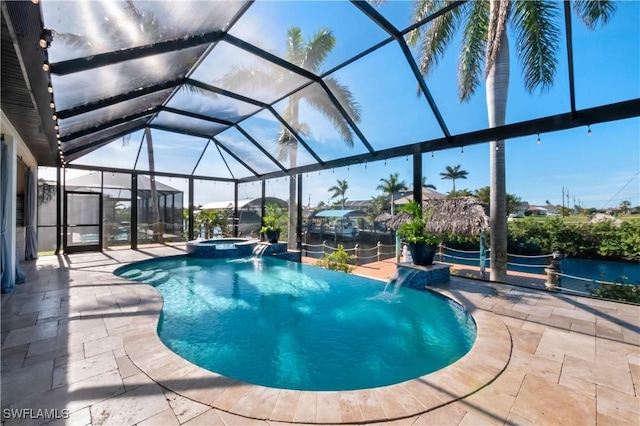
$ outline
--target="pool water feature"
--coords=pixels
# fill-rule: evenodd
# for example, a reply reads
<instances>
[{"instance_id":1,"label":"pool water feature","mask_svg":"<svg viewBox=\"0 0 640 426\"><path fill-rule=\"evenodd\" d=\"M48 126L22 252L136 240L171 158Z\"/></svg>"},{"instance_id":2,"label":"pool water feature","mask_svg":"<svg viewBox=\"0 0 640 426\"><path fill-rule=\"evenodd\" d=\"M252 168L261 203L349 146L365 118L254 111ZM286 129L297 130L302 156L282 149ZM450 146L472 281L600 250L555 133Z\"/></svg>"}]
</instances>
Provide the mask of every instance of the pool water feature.
<instances>
[{"instance_id":1,"label":"pool water feature","mask_svg":"<svg viewBox=\"0 0 640 426\"><path fill-rule=\"evenodd\" d=\"M161 339L170 349L195 364L228 377L268 387L316 391L364 389L398 383L436 371L456 361L470 350L476 335L475 321L459 304L435 293L391 286L384 292L386 283L273 258L203 259L183 256L136 263L119 269L116 273L122 277L152 284L164 295L164 303L158 332Z\"/></svg>"}]
</instances>

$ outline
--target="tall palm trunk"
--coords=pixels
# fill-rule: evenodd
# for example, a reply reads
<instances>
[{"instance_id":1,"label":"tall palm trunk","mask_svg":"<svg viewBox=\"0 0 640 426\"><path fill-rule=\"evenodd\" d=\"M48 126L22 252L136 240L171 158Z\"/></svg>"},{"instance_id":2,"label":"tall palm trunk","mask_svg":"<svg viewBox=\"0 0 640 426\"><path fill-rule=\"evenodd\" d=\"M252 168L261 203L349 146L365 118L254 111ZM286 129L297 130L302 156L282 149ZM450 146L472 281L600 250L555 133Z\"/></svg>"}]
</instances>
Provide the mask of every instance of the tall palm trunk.
<instances>
[{"instance_id":1,"label":"tall palm trunk","mask_svg":"<svg viewBox=\"0 0 640 426\"><path fill-rule=\"evenodd\" d=\"M507 220L505 160L505 145L504 140L490 142L490 252L491 272L490 277L491 281L506 282L507 278ZM488 73L486 81L486 95L489 124L491 128L504 125L505 123L507 98L509 82L509 51L507 35L505 30L502 34L495 62Z\"/></svg>"},{"instance_id":2,"label":"tall palm trunk","mask_svg":"<svg viewBox=\"0 0 640 426\"><path fill-rule=\"evenodd\" d=\"M297 177L294 175L290 175L289 182L289 210L288 243L288 249L295 249L297 245L296 230L297 232L297 204L296 200L297 196ZM289 107L292 127L295 129L299 129L299 100L292 95ZM297 157L298 143L291 134L288 142L289 148L289 162L291 170L297 166Z\"/></svg>"},{"instance_id":3,"label":"tall palm trunk","mask_svg":"<svg viewBox=\"0 0 640 426\"><path fill-rule=\"evenodd\" d=\"M155 171L155 163L152 139L150 128L146 127L145 130L145 137L147 144L148 160L149 164L150 180L152 211L152 217L153 241L157 243L163 243L163 235L161 227L156 184L154 173Z\"/></svg>"}]
</instances>

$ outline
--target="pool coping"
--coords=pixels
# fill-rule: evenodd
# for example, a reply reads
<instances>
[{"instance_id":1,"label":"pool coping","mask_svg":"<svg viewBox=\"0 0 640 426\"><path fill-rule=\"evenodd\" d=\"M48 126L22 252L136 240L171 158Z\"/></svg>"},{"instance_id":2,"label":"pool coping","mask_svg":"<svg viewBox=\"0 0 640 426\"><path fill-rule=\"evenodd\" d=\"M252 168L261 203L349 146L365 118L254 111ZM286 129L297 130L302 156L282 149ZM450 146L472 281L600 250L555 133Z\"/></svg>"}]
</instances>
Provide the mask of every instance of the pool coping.
<instances>
[{"instance_id":1,"label":"pool coping","mask_svg":"<svg viewBox=\"0 0 640 426\"><path fill-rule=\"evenodd\" d=\"M398 420L418 415L433 410L471 395L491 383L504 371L510 360L512 349L511 335L503 321L496 314L475 309L472 314L477 326L477 337L470 351L456 362L438 371L410 380L392 385L369 389L346 391L301 391L272 388L251 384L228 378L195 365L171 351L160 339L157 333L157 327L163 303L163 297L153 286L116 277L124 283L135 285L140 301L136 318L123 338L125 352L133 363L154 382L184 397L219 410L252 419L290 423L325 424L352 424ZM470 308L445 289L431 289L436 292L459 303L470 312Z\"/></svg>"}]
</instances>

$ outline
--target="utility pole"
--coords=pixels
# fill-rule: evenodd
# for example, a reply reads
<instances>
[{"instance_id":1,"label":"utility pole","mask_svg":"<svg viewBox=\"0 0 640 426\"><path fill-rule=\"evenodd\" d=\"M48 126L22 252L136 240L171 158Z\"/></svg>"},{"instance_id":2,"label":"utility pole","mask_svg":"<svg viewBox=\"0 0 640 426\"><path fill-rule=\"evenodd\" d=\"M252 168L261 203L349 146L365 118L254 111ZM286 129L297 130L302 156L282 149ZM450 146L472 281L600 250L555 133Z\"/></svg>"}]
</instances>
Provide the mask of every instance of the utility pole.
<instances>
[{"instance_id":1,"label":"utility pole","mask_svg":"<svg viewBox=\"0 0 640 426\"><path fill-rule=\"evenodd\" d=\"M568 214L566 215L569 215L570 207L570 201L569 203L570 198L568 188L567 189L567 212Z\"/></svg>"},{"instance_id":2,"label":"utility pole","mask_svg":"<svg viewBox=\"0 0 640 426\"><path fill-rule=\"evenodd\" d=\"M565 214L564 202L565 192L565 188L563 185L562 190L562 210L561 214L563 218Z\"/></svg>"}]
</instances>

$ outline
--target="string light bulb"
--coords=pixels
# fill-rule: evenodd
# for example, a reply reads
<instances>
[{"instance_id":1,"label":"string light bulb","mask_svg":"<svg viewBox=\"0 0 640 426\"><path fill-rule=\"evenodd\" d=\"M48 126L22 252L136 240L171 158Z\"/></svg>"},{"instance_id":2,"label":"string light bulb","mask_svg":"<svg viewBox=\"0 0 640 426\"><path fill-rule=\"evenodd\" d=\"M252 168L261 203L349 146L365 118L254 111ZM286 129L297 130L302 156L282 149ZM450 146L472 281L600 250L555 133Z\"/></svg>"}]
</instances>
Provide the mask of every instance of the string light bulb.
<instances>
[{"instance_id":1,"label":"string light bulb","mask_svg":"<svg viewBox=\"0 0 640 426\"><path fill-rule=\"evenodd\" d=\"M537 142L538 145L541 143L540 134L538 131Z\"/></svg>"},{"instance_id":2,"label":"string light bulb","mask_svg":"<svg viewBox=\"0 0 640 426\"><path fill-rule=\"evenodd\" d=\"M53 87L49 84L47 88L48 93L52 94L53 92Z\"/></svg>"},{"instance_id":3,"label":"string light bulb","mask_svg":"<svg viewBox=\"0 0 640 426\"><path fill-rule=\"evenodd\" d=\"M50 69L50 67L48 63L44 63L42 66L43 71L48 72Z\"/></svg>"},{"instance_id":4,"label":"string light bulb","mask_svg":"<svg viewBox=\"0 0 640 426\"><path fill-rule=\"evenodd\" d=\"M461 147L461 155L464 155L464 147Z\"/></svg>"},{"instance_id":5,"label":"string light bulb","mask_svg":"<svg viewBox=\"0 0 640 426\"><path fill-rule=\"evenodd\" d=\"M587 136L591 136L591 132L592 134L590 127L590 125L588 125L588 127Z\"/></svg>"},{"instance_id":6,"label":"string light bulb","mask_svg":"<svg viewBox=\"0 0 640 426\"><path fill-rule=\"evenodd\" d=\"M434 151L432 151L431 154L431 158L434 158Z\"/></svg>"}]
</instances>

